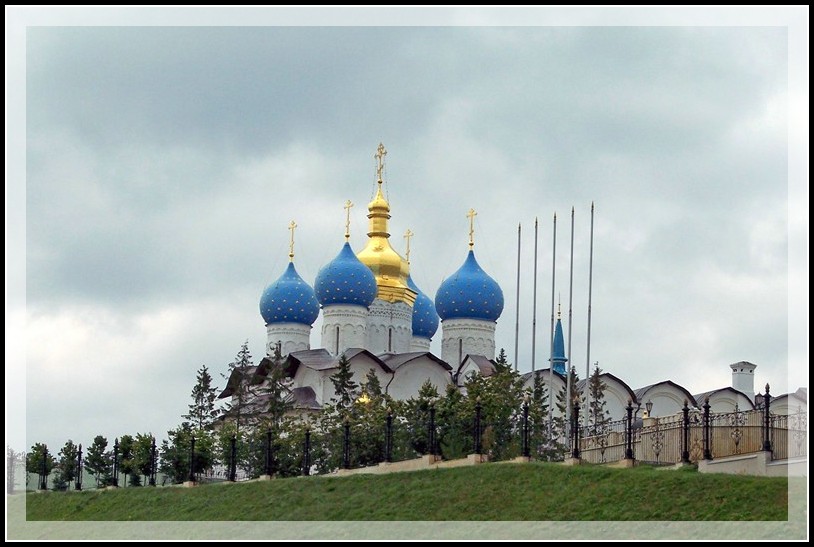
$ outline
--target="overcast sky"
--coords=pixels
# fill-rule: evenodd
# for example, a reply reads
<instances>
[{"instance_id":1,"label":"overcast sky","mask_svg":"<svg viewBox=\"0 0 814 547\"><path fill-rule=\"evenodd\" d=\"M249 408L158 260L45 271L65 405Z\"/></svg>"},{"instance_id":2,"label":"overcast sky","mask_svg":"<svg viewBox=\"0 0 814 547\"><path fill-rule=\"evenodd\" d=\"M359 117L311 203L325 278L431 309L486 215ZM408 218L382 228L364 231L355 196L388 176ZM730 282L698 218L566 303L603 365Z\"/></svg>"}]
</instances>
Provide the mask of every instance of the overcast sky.
<instances>
[{"instance_id":1,"label":"overcast sky","mask_svg":"<svg viewBox=\"0 0 814 547\"><path fill-rule=\"evenodd\" d=\"M468 208L476 209L475 251L480 264L502 287L506 302L495 340L514 361L517 230L522 223L519 370L531 371L533 231L538 216L537 368L546 367L551 307L552 217L557 212L556 288L567 316L570 209L575 206L572 363L585 375L590 204L596 202L591 360L636 388L669 378L695 393L731 385L730 363L745 360L757 364L756 388L769 382L776 395L808 384L807 375L789 377L789 370L807 364L807 345L789 346L789 305L808 293L807 255L790 259L789 238L808 238L807 194L789 195L789 152L807 137L808 69L802 95L788 84L800 67L791 66L787 27L112 27L29 27L25 39L25 141L24 302L6 304L7 340L25 341L23 350L7 349L7 364L25 373L26 439L13 431L10 441L18 450L44 440L55 450L68 438L88 444L94 436L146 432L162 436L182 420L198 368L206 364L218 382L246 338L257 362L267 338L257 305L264 287L282 274L288 259L288 222L297 221L295 266L309 284L343 244L344 202L352 199L351 243L358 252L366 243L366 205L375 190L374 152L380 140L387 148L385 184L391 207L391 242L403 254L405 229L412 229L412 276L420 288L433 299L441 282L461 265L467 252ZM320 347L320 321L312 330L311 347ZM440 327L431 347L440 356Z\"/></svg>"}]
</instances>

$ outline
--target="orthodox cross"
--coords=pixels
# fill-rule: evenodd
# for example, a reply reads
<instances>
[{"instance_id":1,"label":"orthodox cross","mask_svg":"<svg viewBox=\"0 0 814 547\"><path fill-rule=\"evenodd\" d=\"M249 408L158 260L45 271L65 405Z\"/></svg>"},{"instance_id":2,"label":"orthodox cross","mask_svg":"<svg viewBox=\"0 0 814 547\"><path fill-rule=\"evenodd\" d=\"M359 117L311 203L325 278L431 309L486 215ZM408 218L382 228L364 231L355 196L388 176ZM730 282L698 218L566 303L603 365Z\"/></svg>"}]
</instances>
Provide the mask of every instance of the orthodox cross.
<instances>
[{"instance_id":1,"label":"orthodox cross","mask_svg":"<svg viewBox=\"0 0 814 547\"><path fill-rule=\"evenodd\" d=\"M293 261L294 253L294 231L297 226L293 219L289 224L288 228L291 232L290 237L290 244L289 257L291 261Z\"/></svg>"},{"instance_id":2,"label":"orthodox cross","mask_svg":"<svg viewBox=\"0 0 814 547\"><path fill-rule=\"evenodd\" d=\"M473 240L474 232L474 218L477 214L474 209L470 209L466 216L469 218L470 223L469 238L469 244L470 250L474 245L474 238Z\"/></svg>"},{"instance_id":3,"label":"orthodox cross","mask_svg":"<svg viewBox=\"0 0 814 547\"><path fill-rule=\"evenodd\" d=\"M346 209L345 237L346 241L349 240L350 213L350 209L355 205L349 200L347 200L344 206L345 211Z\"/></svg>"},{"instance_id":4,"label":"orthodox cross","mask_svg":"<svg viewBox=\"0 0 814 547\"><path fill-rule=\"evenodd\" d=\"M415 235L412 231L408 228L403 237L406 239L406 259L409 265L410 261L410 241L411 237Z\"/></svg>"},{"instance_id":5,"label":"orthodox cross","mask_svg":"<svg viewBox=\"0 0 814 547\"><path fill-rule=\"evenodd\" d=\"M383 144L380 142L377 149L377 153L373 156L377 161L377 180L380 184L382 181L382 174L384 166L384 157L387 153L387 152Z\"/></svg>"}]
</instances>

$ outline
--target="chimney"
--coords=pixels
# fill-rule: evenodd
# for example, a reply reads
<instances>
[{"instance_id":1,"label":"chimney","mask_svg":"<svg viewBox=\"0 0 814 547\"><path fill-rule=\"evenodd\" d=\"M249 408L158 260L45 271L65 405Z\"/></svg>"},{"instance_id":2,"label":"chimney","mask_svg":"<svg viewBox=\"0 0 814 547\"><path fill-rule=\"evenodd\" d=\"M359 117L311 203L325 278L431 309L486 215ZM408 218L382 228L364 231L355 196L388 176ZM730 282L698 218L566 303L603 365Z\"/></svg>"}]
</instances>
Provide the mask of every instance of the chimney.
<instances>
[{"instance_id":1,"label":"chimney","mask_svg":"<svg viewBox=\"0 0 814 547\"><path fill-rule=\"evenodd\" d=\"M755 394L754 385L754 371L757 365L744 361L743 361L729 365L732 370L732 387L737 390L742 392L751 399L753 399Z\"/></svg>"}]
</instances>

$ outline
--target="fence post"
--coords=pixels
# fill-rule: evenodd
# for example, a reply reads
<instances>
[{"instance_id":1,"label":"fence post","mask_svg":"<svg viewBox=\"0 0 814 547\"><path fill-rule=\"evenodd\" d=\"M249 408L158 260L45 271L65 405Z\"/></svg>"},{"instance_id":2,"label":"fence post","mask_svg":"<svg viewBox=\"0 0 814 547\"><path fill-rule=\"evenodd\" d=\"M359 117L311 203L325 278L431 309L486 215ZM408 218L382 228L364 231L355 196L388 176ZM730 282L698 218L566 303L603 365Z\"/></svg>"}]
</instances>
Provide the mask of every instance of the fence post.
<instances>
[{"instance_id":1,"label":"fence post","mask_svg":"<svg viewBox=\"0 0 814 547\"><path fill-rule=\"evenodd\" d=\"M194 434L191 438L190 450L189 463L189 472L188 481L195 482L195 471L194 467L195 461L195 437Z\"/></svg>"},{"instance_id":2,"label":"fence post","mask_svg":"<svg viewBox=\"0 0 814 547\"><path fill-rule=\"evenodd\" d=\"M529 434L529 396L527 392L524 397L523 412L522 439L522 453L523 457L528 458L530 457Z\"/></svg>"},{"instance_id":3,"label":"fence post","mask_svg":"<svg viewBox=\"0 0 814 547\"><path fill-rule=\"evenodd\" d=\"M272 459L271 456L271 441L272 433L270 427L267 430L265 450L265 475L271 476Z\"/></svg>"},{"instance_id":4,"label":"fence post","mask_svg":"<svg viewBox=\"0 0 814 547\"><path fill-rule=\"evenodd\" d=\"M46 446L43 451L43 457L41 465L40 483L39 488L41 490L47 490L47 463L48 451Z\"/></svg>"},{"instance_id":5,"label":"fence post","mask_svg":"<svg viewBox=\"0 0 814 547\"><path fill-rule=\"evenodd\" d=\"M632 428L632 412L633 414L632 400L628 398L628 404L626 408L627 414L626 441L625 459L631 460L634 459L633 453L632 442L633 431Z\"/></svg>"},{"instance_id":6,"label":"fence post","mask_svg":"<svg viewBox=\"0 0 814 547\"><path fill-rule=\"evenodd\" d=\"M580 432L579 419L579 404L578 399L574 401L573 408L573 421L572 430L573 442L572 457L575 459L579 459L581 454L579 446L580 442L580 437L579 430Z\"/></svg>"},{"instance_id":7,"label":"fence post","mask_svg":"<svg viewBox=\"0 0 814 547\"><path fill-rule=\"evenodd\" d=\"M151 437L150 458L150 471L149 478L148 482L149 486L156 486L157 457L157 450L154 436Z\"/></svg>"},{"instance_id":8,"label":"fence post","mask_svg":"<svg viewBox=\"0 0 814 547\"><path fill-rule=\"evenodd\" d=\"M236 434L233 434L230 440L230 452L229 475L228 479L231 483L236 481Z\"/></svg>"},{"instance_id":9,"label":"fence post","mask_svg":"<svg viewBox=\"0 0 814 547\"><path fill-rule=\"evenodd\" d=\"M689 456L689 411L688 402L685 398L684 402L683 411L682 452L681 459L682 463L690 463Z\"/></svg>"},{"instance_id":10,"label":"fence post","mask_svg":"<svg viewBox=\"0 0 814 547\"><path fill-rule=\"evenodd\" d=\"M306 424L304 444L303 460L302 475L307 477L310 473L310 458L311 438L311 434L310 427Z\"/></svg>"},{"instance_id":11,"label":"fence post","mask_svg":"<svg viewBox=\"0 0 814 547\"><path fill-rule=\"evenodd\" d=\"M435 438L435 416L436 412L435 403L431 401L429 409L428 437L428 446L427 451L429 455L436 455Z\"/></svg>"},{"instance_id":12,"label":"fence post","mask_svg":"<svg viewBox=\"0 0 814 547\"><path fill-rule=\"evenodd\" d=\"M386 419L385 438L385 462L389 463L392 462L392 424L393 420L392 416L392 412L388 407L388 411Z\"/></svg>"},{"instance_id":13,"label":"fence post","mask_svg":"<svg viewBox=\"0 0 814 547\"><path fill-rule=\"evenodd\" d=\"M79 444L78 450L76 470L75 483L74 490L81 491L82 489L82 446L83 445Z\"/></svg>"},{"instance_id":14,"label":"fence post","mask_svg":"<svg viewBox=\"0 0 814 547\"><path fill-rule=\"evenodd\" d=\"M344 424L343 445L343 454L342 469L350 469L350 423L348 418L345 418Z\"/></svg>"},{"instance_id":15,"label":"fence post","mask_svg":"<svg viewBox=\"0 0 814 547\"><path fill-rule=\"evenodd\" d=\"M709 398L707 395L703 408L703 441L704 445L703 450L703 458L706 460L712 460L710 444L710 409Z\"/></svg>"},{"instance_id":16,"label":"fence post","mask_svg":"<svg viewBox=\"0 0 814 547\"><path fill-rule=\"evenodd\" d=\"M119 471L118 464L118 457L119 443L117 437L114 442L113 463L113 471L112 486L118 487L118 475Z\"/></svg>"},{"instance_id":17,"label":"fence post","mask_svg":"<svg viewBox=\"0 0 814 547\"><path fill-rule=\"evenodd\" d=\"M764 404L765 405L764 412L764 430L763 451L772 451L771 436L770 437L771 431L770 430L771 426L770 407L770 387L768 382L765 387Z\"/></svg>"},{"instance_id":18,"label":"fence post","mask_svg":"<svg viewBox=\"0 0 814 547\"><path fill-rule=\"evenodd\" d=\"M476 400L475 413L474 428L473 432L475 453L479 455L482 454L481 427L481 414L482 408L480 398L478 396Z\"/></svg>"}]
</instances>

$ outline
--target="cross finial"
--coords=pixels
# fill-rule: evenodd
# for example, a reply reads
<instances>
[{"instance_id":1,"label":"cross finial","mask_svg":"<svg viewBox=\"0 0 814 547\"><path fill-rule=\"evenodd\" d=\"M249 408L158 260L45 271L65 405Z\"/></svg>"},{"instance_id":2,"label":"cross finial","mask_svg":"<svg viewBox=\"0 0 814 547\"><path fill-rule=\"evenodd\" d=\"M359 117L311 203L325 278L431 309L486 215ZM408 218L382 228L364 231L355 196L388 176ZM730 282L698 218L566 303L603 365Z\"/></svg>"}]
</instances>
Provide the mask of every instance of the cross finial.
<instances>
[{"instance_id":1,"label":"cross finial","mask_svg":"<svg viewBox=\"0 0 814 547\"><path fill-rule=\"evenodd\" d=\"M408 227L403 237L405 238L406 242L406 259L409 265L410 261L410 241L411 237L415 235Z\"/></svg>"},{"instance_id":2,"label":"cross finial","mask_svg":"<svg viewBox=\"0 0 814 547\"><path fill-rule=\"evenodd\" d=\"M349 200L347 200L344 206L345 211L346 209L345 237L346 241L349 240L350 234L349 236L350 216L350 209L355 205Z\"/></svg>"},{"instance_id":3,"label":"cross finial","mask_svg":"<svg viewBox=\"0 0 814 547\"><path fill-rule=\"evenodd\" d=\"M297 225L293 219L289 224L288 228L290 231L290 241L289 258L293 263L294 251L294 231L297 227Z\"/></svg>"},{"instance_id":4,"label":"cross finial","mask_svg":"<svg viewBox=\"0 0 814 547\"><path fill-rule=\"evenodd\" d=\"M387 153L387 152L383 144L380 142L377 149L377 153L373 156L377 161L377 181L380 185L383 181L382 174L384 166L384 157Z\"/></svg>"},{"instance_id":5,"label":"cross finial","mask_svg":"<svg viewBox=\"0 0 814 547\"><path fill-rule=\"evenodd\" d=\"M474 218L477 214L475 210L472 207L467 214L470 221L469 240L469 246L471 250L474 245Z\"/></svg>"}]
</instances>

